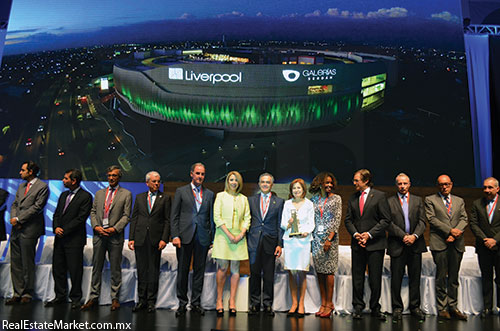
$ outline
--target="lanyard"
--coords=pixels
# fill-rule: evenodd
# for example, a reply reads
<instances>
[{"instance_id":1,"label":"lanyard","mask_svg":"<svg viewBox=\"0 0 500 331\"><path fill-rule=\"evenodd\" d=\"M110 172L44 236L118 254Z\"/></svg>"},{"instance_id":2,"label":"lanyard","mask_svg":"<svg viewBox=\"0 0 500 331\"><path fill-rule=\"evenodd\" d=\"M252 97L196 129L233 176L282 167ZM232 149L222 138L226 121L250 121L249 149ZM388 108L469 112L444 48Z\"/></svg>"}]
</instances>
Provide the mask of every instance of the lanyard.
<instances>
[{"instance_id":1,"label":"lanyard","mask_svg":"<svg viewBox=\"0 0 500 331\"><path fill-rule=\"evenodd\" d=\"M109 186L106 191L105 209L105 213L109 213L109 210L112 203L115 195L116 195L117 189L114 189L111 195L111 199L109 200L108 201Z\"/></svg>"},{"instance_id":2,"label":"lanyard","mask_svg":"<svg viewBox=\"0 0 500 331\"><path fill-rule=\"evenodd\" d=\"M497 203L498 197L498 195L497 195L491 208L488 213L488 219L491 219L491 216L494 210Z\"/></svg>"},{"instance_id":3,"label":"lanyard","mask_svg":"<svg viewBox=\"0 0 500 331\"><path fill-rule=\"evenodd\" d=\"M271 193L268 193L268 197L265 199L267 200L265 206L264 205L264 200L262 196L261 194L261 207L262 215L264 216L266 213L268 209L269 203L270 203Z\"/></svg>"},{"instance_id":4,"label":"lanyard","mask_svg":"<svg viewBox=\"0 0 500 331\"><path fill-rule=\"evenodd\" d=\"M201 206L202 202L202 188L200 185L199 189L200 187L200 197L199 201L194 188L193 188L192 192L193 190L193 195L197 203Z\"/></svg>"},{"instance_id":5,"label":"lanyard","mask_svg":"<svg viewBox=\"0 0 500 331\"><path fill-rule=\"evenodd\" d=\"M328 199L328 195L326 198L325 196L325 199L323 203L323 206L321 206L321 197L319 200L320 217L321 219L323 218L323 214L324 208Z\"/></svg>"}]
</instances>

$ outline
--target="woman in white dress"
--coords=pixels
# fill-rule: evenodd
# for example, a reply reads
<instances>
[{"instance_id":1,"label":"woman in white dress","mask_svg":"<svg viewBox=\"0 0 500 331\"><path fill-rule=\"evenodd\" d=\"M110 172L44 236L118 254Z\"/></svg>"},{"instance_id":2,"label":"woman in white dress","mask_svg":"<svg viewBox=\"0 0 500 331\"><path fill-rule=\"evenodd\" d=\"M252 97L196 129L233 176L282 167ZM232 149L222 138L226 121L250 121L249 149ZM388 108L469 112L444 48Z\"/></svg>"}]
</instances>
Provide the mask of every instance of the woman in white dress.
<instances>
[{"instance_id":1,"label":"woman in white dress","mask_svg":"<svg viewBox=\"0 0 500 331\"><path fill-rule=\"evenodd\" d=\"M306 289L306 274L309 269L310 261L311 243L312 237L311 233L314 229L314 206L312 202L305 197L307 189L305 182L299 178L290 183L289 194L290 199L285 202L282 215L281 226L285 233L283 237L284 248L285 268L289 273L289 281L292 300L292 305L286 316L292 316L303 317L305 313L304 306L304 300ZM298 232L301 234L294 236L289 236L292 232L292 224L294 220L293 214L295 214L298 221ZM299 293L299 298L296 297Z\"/></svg>"}]
</instances>

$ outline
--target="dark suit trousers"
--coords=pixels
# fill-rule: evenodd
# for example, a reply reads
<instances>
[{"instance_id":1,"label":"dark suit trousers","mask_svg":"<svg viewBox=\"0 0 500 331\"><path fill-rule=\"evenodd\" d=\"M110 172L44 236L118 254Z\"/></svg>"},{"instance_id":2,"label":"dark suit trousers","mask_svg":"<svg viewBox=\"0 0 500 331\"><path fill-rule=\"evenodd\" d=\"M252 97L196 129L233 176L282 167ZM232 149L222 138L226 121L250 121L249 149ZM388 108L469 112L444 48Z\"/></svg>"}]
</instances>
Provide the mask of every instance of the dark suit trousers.
<instances>
[{"instance_id":1,"label":"dark suit trousers","mask_svg":"<svg viewBox=\"0 0 500 331\"><path fill-rule=\"evenodd\" d=\"M11 255L11 276L15 297L25 297L32 298L34 292L35 270L35 259L37 239L29 238L31 239L22 238L19 236L13 236L10 243Z\"/></svg>"},{"instance_id":2,"label":"dark suit trousers","mask_svg":"<svg viewBox=\"0 0 500 331\"><path fill-rule=\"evenodd\" d=\"M56 299L66 300L68 289L67 274L69 271L71 282L71 290L69 294L71 301L79 303L82 297L82 287L83 265L83 246L79 247L65 247L62 245L55 244L53 254L53 266L52 270L54 279Z\"/></svg>"},{"instance_id":3,"label":"dark suit trousers","mask_svg":"<svg viewBox=\"0 0 500 331\"><path fill-rule=\"evenodd\" d=\"M143 246L135 246L135 253L137 266L138 282L138 295L140 303L146 303L150 305L155 305L157 298L160 269L160 263L161 251L158 250L158 245L153 246L148 238L148 234Z\"/></svg>"},{"instance_id":4,"label":"dark suit trousers","mask_svg":"<svg viewBox=\"0 0 500 331\"><path fill-rule=\"evenodd\" d=\"M368 279L371 292L370 301L370 308L373 312L380 311L381 304L380 306L379 300L381 295L381 286L383 262L385 251L383 250L368 251L362 247L358 247L352 250L351 262L352 264L352 275L353 297L353 305L355 309L360 310L364 309L365 305L363 298L366 266L368 266Z\"/></svg>"},{"instance_id":5,"label":"dark suit trousers","mask_svg":"<svg viewBox=\"0 0 500 331\"><path fill-rule=\"evenodd\" d=\"M275 258L274 254L266 254L263 243L263 238L261 238L257 249L255 262L250 265L250 305L260 307L261 299L261 290L262 278L263 278L262 302L265 307L272 307L273 302L274 284ZM261 271L263 276L261 277Z\"/></svg>"},{"instance_id":6,"label":"dark suit trousers","mask_svg":"<svg viewBox=\"0 0 500 331\"><path fill-rule=\"evenodd\" d=\"M178 262L177 281L177 295L179 302L179 306L186 306L188 302L187 292L188 288L189 270L191 262L191 258L193 257L193 276L191 290L191 305L200 305L202 288L203 288L206 260L209 246L200 245L196 231L193 240L189 243L185 244L181 244L181 248L176 248L176 253Z\"/></svg>"},{"instance_id":7,"label":"dark suit trousers","mask_svg":"<svg viewBox=\"0 0 500 331\"><path fill-rule=\"evenodd\" d=\"M456 250L455 245L448 245L448 248L442 251L432 251L433 259L436 265L436 278L435 276L436 287L437 307L439 311L450 309L457 309L458 285L458 276L463 253Z\"/></svg>"},{"instance_id":8,"label":"dark suit trousers","mask_svg":"<svg viewBox=\"0 0 500 331\"><path fill-rule=\"evenodd\" d=\"M484 309L492 309L493 303L493 272L494 270L496 275L495 279L497 295L497 307L500 307L500 250L492 251L486 248L475 251L478 253L478 259L482 277L481 279L482 283L483 299L484 305Z\"/></svg>"},{"instance_id":9,"label":"dark suit trousers","mask_svg":"<svg viewBox=\"0 0 500 331\"><path fill-rule=\"evenodd\" d=\"M401 294L401 287L403 278L405 271L405 266L408 266L409 290L410 301L409 305L410 311L420 307L420 283L421 275L422 253L414 253L411 247L404 247L401 255L397 257L391 257L391 298L393 311L395 309L404 309Z\"/></svg>"}]
</instances>

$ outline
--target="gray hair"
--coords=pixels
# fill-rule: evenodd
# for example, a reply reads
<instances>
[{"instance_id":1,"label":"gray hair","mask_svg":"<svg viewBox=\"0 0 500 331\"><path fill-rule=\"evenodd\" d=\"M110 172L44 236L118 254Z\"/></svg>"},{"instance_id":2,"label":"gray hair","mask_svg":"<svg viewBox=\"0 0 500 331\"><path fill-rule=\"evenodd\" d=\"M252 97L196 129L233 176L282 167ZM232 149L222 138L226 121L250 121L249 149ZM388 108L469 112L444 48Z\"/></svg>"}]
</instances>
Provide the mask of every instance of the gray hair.
<instances>
[{"instance_id":1,"label":"gray hair","mask_svg":"<svg viewBox=\"0 0 500 331\"><path fill-rule=\"evenodd\" d=\"M402 172L398 174L395 178L395 182L397 185L397 179L398 177L402 177L403 176L408 178L411 183L411 180L409 176L405 173Z\"/></svg>"},{"instance_id":2,"label":"gray hair","mask_svg":"<svg viewBox=\"0 0 500 331\"><path fill-rule=\"evenodd\" d=\"M119 172L118 174L121 179L122 175L122 169L117 165L112 165L107 168L106 173L108 173L114 170L118 170Z\"/></svg>"},{"instance_id":3,"label":"gray hair","mask_svg":"<svg viewBox=\"0 0 500 331\"><path fill-rule=\"evenodd\" d=\"M489 177L487 178L483 181L491 180L495 182L495 187L499 187L499 181L494 177Z\"/></svg>"},{"instance_id":4,"label":"gray hair","mask_svg":"<svg viewBox=\"0 0 500 331\"><path fill-rule=\"evenodd\" d=\"M261 178L265 176L267 176L271 177L272 183L274 183L274 179L273 175L267 172L263 173L259 176L259 183L261 179Z\"/></svg>"},{"instance_id":5,"label":"gray hair","mask_svg":"<svg viewBox=\"0 0 500 331\"><path fill-rule=\"evenodd\" d=\"M160 178L161 180L161 175L156 171L152 171L148 172L145 176L146 182L148 182L152 176L154 176L158 175Z\"/></svg>"}]
</instances>

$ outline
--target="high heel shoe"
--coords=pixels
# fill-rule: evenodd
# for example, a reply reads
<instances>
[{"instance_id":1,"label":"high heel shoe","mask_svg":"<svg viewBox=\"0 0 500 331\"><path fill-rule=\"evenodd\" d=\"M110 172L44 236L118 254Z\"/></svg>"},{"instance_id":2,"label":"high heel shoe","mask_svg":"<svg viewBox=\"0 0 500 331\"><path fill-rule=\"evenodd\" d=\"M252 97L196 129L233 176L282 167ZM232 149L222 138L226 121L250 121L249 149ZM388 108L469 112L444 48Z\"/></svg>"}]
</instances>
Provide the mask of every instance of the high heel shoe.
<instances>
[{"instance_id":1,"label":"high heel shoe","mask_svg":"<svg viewBox=\"0 0 500 331\"><path fill-rule=\"evenodd\" d=\"M297 310L297 306L294 310L290 309L287 313L287 317L292 317L296 316Z\"/></svg>"},{"instance_id":2,"label":"high heel shoe","mask_svg":"<svg viewBox=\"0 0 500 331\"><path fill-rule=\"evenodd\" d=\"M237 312L235 308L229 308L229 315L232 316L236 316Z\"/></svg>"},{"instance_id":3,"label":"high heel shoe","mask_svg":"<svg viewBox=\"0 0 500 331\"><path fill-rule=\"evenodd\" d=\"M216 313L217 317L223 317L224 313L224 309L222 308L218 308L220 309L216 309Z\"/></svg>"},{"instance_id":4,"label":"high heel shoe","mask_svg":"<svg viewBox=\"0 0 500 331\"><path fill-rule=\"evenodd\" d=\"M318 317L322 315L324 311L324 308L327 306L321 305L319 310L315 313L315 316Z\"/></svg>"},{"instance_id":5,"label":"high heel shoe","mask_svg":"<svg viewBox=\"0 0 500 331\"><path fill-rule=\"evenodd\" d=\"M322 318L330 318L334 311L334 307L332 306L328 306L324 307L326 308L320 316Z\"/></svg>"},{"instance_id":6,"label":"high heel shoe","mask_svg":"<svg viewBox=\"0 0 500 331\"><path fill-rule=\"evenodd\" d=\"M304 313L300 313L297 308L297 311L295 315L297 318L304 318L305 314L305 311Z\"/></svg>"}]
</instances>

